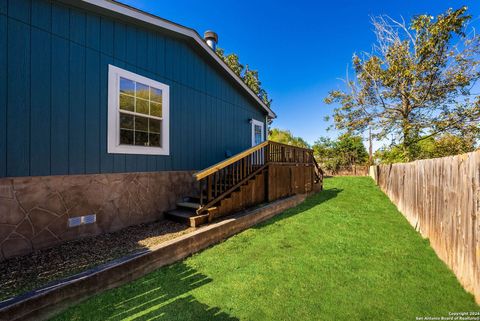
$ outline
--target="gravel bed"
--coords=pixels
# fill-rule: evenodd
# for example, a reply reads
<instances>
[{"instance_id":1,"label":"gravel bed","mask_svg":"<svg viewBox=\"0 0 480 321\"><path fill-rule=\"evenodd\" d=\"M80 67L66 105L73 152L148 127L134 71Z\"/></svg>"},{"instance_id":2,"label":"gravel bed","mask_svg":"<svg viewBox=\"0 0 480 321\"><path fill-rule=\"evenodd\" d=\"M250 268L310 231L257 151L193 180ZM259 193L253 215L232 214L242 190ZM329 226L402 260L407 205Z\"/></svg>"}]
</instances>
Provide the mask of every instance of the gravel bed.
<instances>
[{"instance_id":1,"label":"gravel bed","mask_svg":"<svg viewBox=\"0 0 480 321\"><path fill-rule=\"evenodd\" d=\"M194 230L194 228L189 228L185 225L169 221L161 221L153 223L144 224L128 227L119 231L68 242L51 248L37 251L25 256L8 259L0 263L0 301L45 285L55 280L67 277L81 272L120 257L150 248Z\"/></svg>"}]
</instances>

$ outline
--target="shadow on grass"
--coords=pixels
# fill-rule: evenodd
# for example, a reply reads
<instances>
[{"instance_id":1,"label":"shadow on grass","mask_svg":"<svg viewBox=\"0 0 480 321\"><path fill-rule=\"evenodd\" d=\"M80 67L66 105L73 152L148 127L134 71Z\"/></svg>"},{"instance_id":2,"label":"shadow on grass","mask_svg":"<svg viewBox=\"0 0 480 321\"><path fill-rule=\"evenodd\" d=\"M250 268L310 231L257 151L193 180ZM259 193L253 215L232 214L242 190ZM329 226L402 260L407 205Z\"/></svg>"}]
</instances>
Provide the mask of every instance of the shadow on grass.
<instances>
[{"instance_id":1,"label":"shadow on grass","mask_svg":"<svg viewBox=\"0 0 480 321\"><path fill-rule=\"evenodd\" d=\"M198 301L190 292L213 281L211 278L186 265L182 261L170 266L162 268L128 285L112 290L90 299L79 305L73 307L64 313L57 316L54 320L69 320L73 319L88 320L181 320L199 320L232 321L239 320L215 307L211 307Z\"/></svg>"},{"instance_id":2,"label":"shadow on grass","mask_svg":"<svg viewBox=\"0 0 480 321\"><path fill-rule=\"evenodd\" d=\"M178 298L172 302L167 304L163 307L133 319L137 321L144 320L196 320L229 321L238 321L239 319L228 315L228 314L215 307L211 307L198 301L193 295L186 295L188 296Z\"/></svg>"},{"instance_id":3,"label":"shadow on grass","mask_svg":"<svg viewBox=\"0 0 480 321\"><path fill-rule=\"evenodd\" d=\"M274 217L268 220L253 227L255 229L260 229L267 226L275 223L282 220L301 213L307 211L316 206L320 204L330 200L334 198L343 191L343 189L333 188L329 188L331 189L326 189L308 197L305 201L293 208L287 210L281 214Z\"/></svg>"}]
</instances>

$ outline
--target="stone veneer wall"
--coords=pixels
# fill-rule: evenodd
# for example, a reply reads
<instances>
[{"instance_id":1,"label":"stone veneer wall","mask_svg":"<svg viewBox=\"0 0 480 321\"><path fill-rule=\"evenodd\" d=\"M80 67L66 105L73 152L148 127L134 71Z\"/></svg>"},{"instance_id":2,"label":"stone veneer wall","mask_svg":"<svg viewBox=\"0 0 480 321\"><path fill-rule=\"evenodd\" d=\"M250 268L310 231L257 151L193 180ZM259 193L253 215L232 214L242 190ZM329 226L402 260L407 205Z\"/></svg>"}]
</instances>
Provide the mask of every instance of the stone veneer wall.
<instances>
[{"instance_id":1,"label":"stone veneer wall","mask_svg":"<svg viewBox=\"0 0 480 321\"><path fill-rule=\"evenodd\" d=\"M128 226L162 219L164 211L174 208L176 201L187 194L192 193L198 188L191 171L171 171L169 172L139 173L105 174L8 178L0 178L0 261L13 256L22 255L69 240L115 231ZM86 215L96 214L96 223L68 228L68 218Z\"/></svg>"}]
</instances>

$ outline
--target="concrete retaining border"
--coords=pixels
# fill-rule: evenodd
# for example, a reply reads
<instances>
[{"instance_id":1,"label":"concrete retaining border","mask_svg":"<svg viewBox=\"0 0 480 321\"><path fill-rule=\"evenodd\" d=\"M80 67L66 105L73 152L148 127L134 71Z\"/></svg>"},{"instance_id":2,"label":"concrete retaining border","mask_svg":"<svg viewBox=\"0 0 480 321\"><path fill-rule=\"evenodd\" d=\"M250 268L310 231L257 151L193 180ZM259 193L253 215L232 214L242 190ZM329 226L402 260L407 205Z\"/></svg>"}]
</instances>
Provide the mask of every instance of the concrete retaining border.
<instances>
[{"instance_id":1,"label":"concrete retaining border","mask_svg":"<svg viewBox=\"0 0 480 321\"><path fill-rule=\"evenodd\" d=\"M121 285L132 281L158 268L175 262L206 248L272 217L304 201L308 194L303 194L276 201L252 210L236 214L221 221L199 228L193 232L166 242L150 250L134 254L108 263L39 289L0 303L0 320L45 320L62 311L68 307L83 300L92 295Z\"/></svg>"}]
</instances>

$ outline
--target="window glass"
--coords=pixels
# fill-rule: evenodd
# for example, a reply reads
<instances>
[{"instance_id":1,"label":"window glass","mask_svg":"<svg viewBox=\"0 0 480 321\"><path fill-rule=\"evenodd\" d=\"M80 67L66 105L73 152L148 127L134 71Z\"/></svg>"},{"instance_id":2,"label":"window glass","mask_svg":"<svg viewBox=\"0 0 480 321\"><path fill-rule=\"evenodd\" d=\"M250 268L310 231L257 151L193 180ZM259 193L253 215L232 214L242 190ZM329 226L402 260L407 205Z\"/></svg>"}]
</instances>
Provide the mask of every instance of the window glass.
<instances>
[{"instance_id":1,"label":"window glass","mask_svg":"<svg viewBox=\"0 0 480 321\"><path fill-rule=\"evenodd\" d=\"M169 108L168 104L169 98L169 86L159 82L110 65L109 72L108 147L108 153L114 153L164 155L169 155L169 137L168 128ZM155 147L153 148L142 148L144 147Z\"/></svg>"},{"instance_id":2,"label":"window glass","mask_svg":"<svg viewBox=\"0 0 480 321\"><path fill-rule=\"evenodd\" d=\"M127 129L132 130L134 129L133 122L134 116L132 115L121 113L120 114L120 129Z\"/></svg>"},{"instance_id":3,"label":"window glass","mask_svg":"<svg viewBox=\"0 0 480 321\"><path fill-rule=\"evenodd\" d=\"M150 115L158 117L162 117L162 105L161 103L157 103L151 102L150 105Z\"/></svg>"},{"instance_id":4,"label":"window glass","mask_svg":"<svg viewBox=\"0 0 480 321\"><path fill-rule=\"evenodd\" d=\"M148 133L139 131L135 131L134 136L135 145L145 146L149 146L148 141Z\"/></svg>"},{"instance_id":5,"label":"window glass","mask_svg":"<svg viewBox=\"0 0 480 321\"><path fill-rule=\"evenodd\" d=\"M161 126L161 122L160 120L150 119L149 126L149 132L154 133L160 133Z\"/></svg>"},{"instance_id":6,"label":"window glass","mask_svg":"<svg viewBox=\"0 0 480 321\"><path fill-rule=\"evenodd\" d=\"M120 94L120 109L130 111L134 111L135 107L135 99L133 96L129 96L125 94Z\"/></svg>"},{"instance_id":7,"label":"window glass","mask_svg":"<svg viewBox=\"0 0 480 321\"><path fill-rule=\"evenodd\" d=\"M154 134L150 133L149 136L150 147L151 146L158 147L162 147L161 146L160 134Z\"/></svg>"},{"instance_id":8,"label":"window glass","mask_svg":"<svg viewBox=\"0 0 480 321\"><path fill-rule=\"evenodd\" d=\"M162 97L162 91L138 82L132 81L121 77L120 84L120 144L129 145L150 146L161 147L161 127L162 105L161 101ZM127 114L121 111L133 112ZM157 118L148 117L153 116Z\"/></svg>"},{"instance_id":9,"label":"window glass","mask_svg":"<svg viewBox=\"0 0 480 321\"><path fill-rule=\"evenodd\" d=\"M134 130L120 130L120 144L129 145L133 145Z\"/></svg>"},{"instance_id":10,"label":"window glass","mask_svg":"<svg viewBox=\"0 0 480 321\"><path fill-rule=\"evenodd\" d=\"M133 96L134 96L135 92L135 82L125 78L121 77L120 78L120 92L126 94Z\"/></svg>"},{"instance_id":11,"label":"window glass","mask_svg":"<svg viewBox=\"0 0 480 321\"><path fill-rule=\"evenodd\" d=\"M149 86L136 82L136 97L146 99L148 100L150 98L149 91Z\"/></svg>"},{"instance_id":12,"label":"window glass","mask_svg":"<svg viewBox=\"0 0 480 321\"><path fill-rule=\"evenodd\" d=\"M138 113L144 114L147 115L149 114L149 104L148 100L137 98L136 101L136 107L135 111Z\"/></svg>"},{"instance_id":13,"label":"window glass","mask_svg":"<svg viewBox=\"0 0 480 321\"><path fill-rule=\"evenodd\" d=\"M150 87L150 98L152 102L162 103L162 91L159 89L155 89L157 88Z\"/></svg>"},{"instance_id":14,"label":"window glass","mask_svg":"<svg viewBox=\"0 0 480 321\"><path fill-rule=\"evenodd\" d=\"M256 125L254 126L254 130L255 144L260 144L262 141L262 126Z\"/></svg>"}]
</instances>

